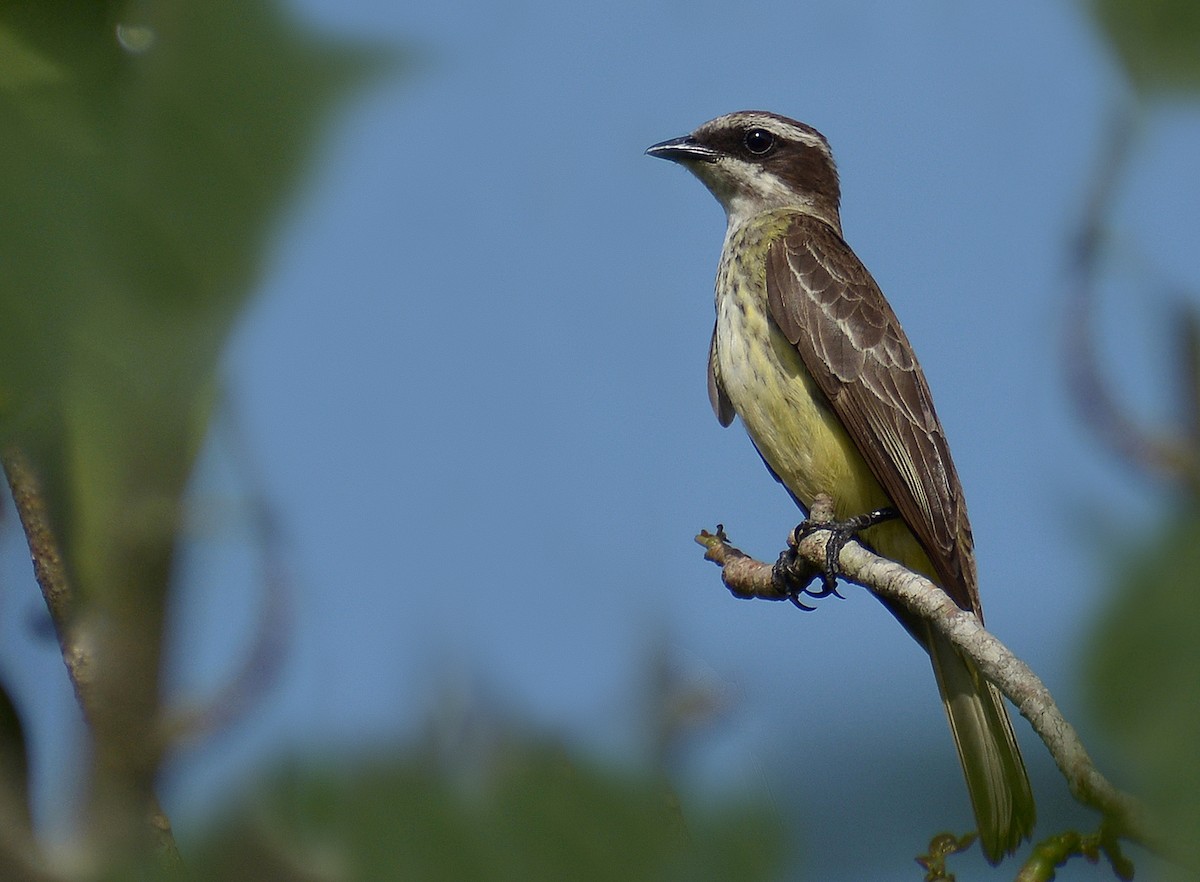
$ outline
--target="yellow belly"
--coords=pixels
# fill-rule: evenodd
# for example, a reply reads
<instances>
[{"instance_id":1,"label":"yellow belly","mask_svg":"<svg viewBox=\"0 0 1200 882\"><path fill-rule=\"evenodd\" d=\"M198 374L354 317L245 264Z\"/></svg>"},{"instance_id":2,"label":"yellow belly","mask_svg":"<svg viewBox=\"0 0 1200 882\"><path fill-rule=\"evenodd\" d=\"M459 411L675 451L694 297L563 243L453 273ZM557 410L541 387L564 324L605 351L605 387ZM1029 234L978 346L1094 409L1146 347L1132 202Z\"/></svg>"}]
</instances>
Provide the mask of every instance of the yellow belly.
<instances>
[{"instance_id":1,"label":"yellow belly","mask_svg":"<svg viewBox=\"0 0 1200 882\"><path fill-rule=\"evenodd\" d=\"M733 240L731 244L742 260L723 259L717 286L717 366L721 384L754 443L770 467L806 509L817 494L824 493L833 497L838 518L857 515L892 504L812 378L795 348L768 317L765 282L765 245L760 241L755 248ZM864 538L881 554L931 576L933 570L923 550L902 521L894 520L864 532Z\"/></svg>"},{"instance_id":2,"label":"yellow belly","mask_svg":"<svg viewBox=\"0 0 1200 882\"><path fill-rule=\"evenodd\" d=\"M839 516L859 513L888 504L888 498L819 391L795 349L767 317L763 298L762 309L740 297L724 297L718 307L717 352L720 375L724 388L757 448L785 485L806 506L820 492L834 496Z\"/></svg>"}]
</instances>

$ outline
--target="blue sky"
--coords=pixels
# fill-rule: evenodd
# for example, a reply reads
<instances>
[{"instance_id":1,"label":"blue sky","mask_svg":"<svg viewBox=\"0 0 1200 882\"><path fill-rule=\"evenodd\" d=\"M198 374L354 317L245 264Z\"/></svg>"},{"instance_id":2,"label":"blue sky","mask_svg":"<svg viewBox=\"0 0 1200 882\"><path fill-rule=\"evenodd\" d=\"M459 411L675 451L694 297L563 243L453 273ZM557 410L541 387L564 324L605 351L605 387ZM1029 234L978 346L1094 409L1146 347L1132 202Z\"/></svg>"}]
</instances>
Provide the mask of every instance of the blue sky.
<instances>
[{"instance_id":1,"label":"blue sky","mask_svg":"<svg viewBox=\"0 0 1200 882\"><path fill-rule=\"evenodd\" d=\"M259 712L228 735L178 758L166 796L185 817L251 768L298 745L372 743L413 732L447 689L463 689L602 753L636 744L638 693L650 648L664 639L682 666L726 695L730 710L692 755L691 772L708 786L768 793L807 831L802 847L821 878L860 878L854 819L877 787L915 797L880 820L892 870L936 828L971 824L929 663L880 606L855 588L808 616L779 604L734 602L690 537L723 521L737 545L772 557L798 516L737 426L722 431L707 405L704 369L724 215L704 189L681 170L641 155L645 147L732 109L765 108L808 121L828 137L841 166L845 235L889 296L922 359L965 486L975 531L987 624L1040 671L1070 712L1078 712L1076 650L1103 596L1106 548L1087 533L1153 507L1081 429L1066 403L1060 350L1067 242L1122 79L1076 3L682 2L595 4L307 0L294 5L317 28L418 50L410 73L374 83L340 112L267 260L260 294L234 337L227 361L229 411L280 526L293 589L294 634L280 682ZM1166 107L1149 118L1121 209L1119 278L1147 262L1177 286L1200 284L1194 259L1197 116ZM177 679L201 695L234 665L257 605L255 550L232 533L196 545L178 622ZM1163 293L1113 286L1138 302L1104 307L1103 349L1124 365L1121 386L1148 415L1163 416L1162 363L1150 357L1170 299ZM228 437L216 433L197 485L198 506L244 506ZM1039 793L1062 789L1022 721L1018 722ZM50 649L36 663L54 677ZM1077 819L1043 807L1046 821Z\"/></svg>"}]
</instances>

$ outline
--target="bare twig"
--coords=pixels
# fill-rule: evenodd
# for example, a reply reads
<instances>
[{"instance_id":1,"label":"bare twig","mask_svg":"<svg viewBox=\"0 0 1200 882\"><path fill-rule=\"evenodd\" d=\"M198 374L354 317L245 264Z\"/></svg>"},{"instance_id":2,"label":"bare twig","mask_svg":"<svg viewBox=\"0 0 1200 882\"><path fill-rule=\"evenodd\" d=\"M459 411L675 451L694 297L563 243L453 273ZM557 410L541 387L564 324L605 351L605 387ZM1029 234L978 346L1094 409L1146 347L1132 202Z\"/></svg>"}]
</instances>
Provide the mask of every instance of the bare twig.
<instances>
[{"instance_id":1,"label":"bare twig","mask_svg":"<svg viewBox=\"0 0 1200 882\"><path fill-rule=\"evenodd\" d=\"M287 617L285 579L276 562L268 562L262 609L251 645L242 662L217 693L203 702L170 709L164 713L158 736L160 743L166 748L184 747L217 732L224 731L257 707L270 686L275 683L283 657L287 629L285 623Z\"/></svg>"},{"instance_id":2,"label":"bare twig","mask_svg":"<svg viewBox=\"0 0 1200 882\"><path fill-rule=\"evenodd\" d=\"M856 542L848 542L837 559L840 573L847 579L925 619L977 665L983 674L1015 704L1046 746L1065 779L1074 798L1102 813L1104 828L1113 834L1153 848L1156 844L1143 807L1135 798L1117 789L1098 771L1073 727L1062 714L1045 685L1030 668L979 623L975 615L958 607L937 585L893 562L877 556ZM776 600L787 599L775 582L772 565L753 560L728 544L721 530L716 535L703 533L696 540L707 548L705 557L722 565L724 582L738 596ZM797 554L815 568L823 566L828 532L817 530L802 539L797 547ZM832 500L818 496L809 517L814 524L832 520Z\"/></svg>"},{"instance_id":3,"label":"bare twig","mask_svg":"<svg viewBox=\"0 0 1200 882\"><path fill-rule=\"evenodd\" d=\"M1072 858L1081 857L1094 864L1102 857L1107 859L1115 875L1124 882L1134 879L1134 865L1122 854L1119 843L1103 829L1100 833L1084 835L1074 831L1067 831L1037 843L1016 877L1015 882L1049 882L1057 877L1055 872Z\"/></svg>"},{"instance_id":4,"label":"bare twig","mask_svg":"<svg viewBox=\"0 0 1200 882\"><path fill-rule=\"evenodd\" d=\"M69 678L84 717L95 735L98 718L105 712L99 705L93 660L79 629L79 604L73 592L62 553L52 526L40 481L34 467L19 448L9 445L0 456L31 555L35 577L40 587L53 623ZM178 870L182 865L169 820L151 791L145 810L145 819L166 868Z\"/></svg>"},{"instance_id":5,"label":"bare twig","mask_svg":"<svg viewBox=\"0 0 1200 882\"><path fill-rule=\"evenodd\" d=\"M1071 282L1067 302L1064 344L1065 366L1068 386L1084 421L1119 457L1140 468L1180 480L1194 488L1200 488L1200 464L1195 447L1179 434L1151 433L1123 408L1108 383L1096 354L1093 336L1093 320L1100 268L1106 245L1106 223L1117 188L1132 152L1139 122L1132 108L1123 108L1110 125L1109 134L1092 179L1092 186L1073 245L1069 269ZM1194 393L1194 375L1184 380L1192 384Z\"/></svg>"},{"instance_id":6,"label":"bare twig","mask_svg":"<svg viewBox=\"0 0 1200 882\"><path fill-rule=\"evenodd\" d=\"M0 457L31 556L34 574L42 592L78 702L86 714L88 702L85 694L91 682L91 667L89 654L74 632L76 606L65 563L52 528L40 482L31 464L20 449L9 445Z\"/></svg>"},{"instance_id":7,"label":"bare twig","mask_svg":"<svg viewBox=\"0 0 1200 882\"><path fill-rule=\"evenodd\" d=\"M264 695L275 682L284 656L288 633L287 582L280 558L269 548L266 554L262 608L250 647L242 662L216 694L199 703L171 709L164 713L158 737L164 748L182 747L229 728L259 705Z\"/></svg>"},{"instance_id":8,"label":"bare twig","mask_svg":"<svg viewBox=\"0 0 1200 882\"><path fill-rule=\"evenodd\" d=\"M171 709L163 714L159 737L164 747L182 747L229 728L259 705L265 694L276 681L285 654L290 633L289 612L289 584L279 524L259 477L262 471L252 459L235 411L223 399L219 418L213 421L225 439L248 503L253 537L262 559L263 583L262 603L251 644L241 663L216 694L201 702Z\"/></svg>"}]
</instances>

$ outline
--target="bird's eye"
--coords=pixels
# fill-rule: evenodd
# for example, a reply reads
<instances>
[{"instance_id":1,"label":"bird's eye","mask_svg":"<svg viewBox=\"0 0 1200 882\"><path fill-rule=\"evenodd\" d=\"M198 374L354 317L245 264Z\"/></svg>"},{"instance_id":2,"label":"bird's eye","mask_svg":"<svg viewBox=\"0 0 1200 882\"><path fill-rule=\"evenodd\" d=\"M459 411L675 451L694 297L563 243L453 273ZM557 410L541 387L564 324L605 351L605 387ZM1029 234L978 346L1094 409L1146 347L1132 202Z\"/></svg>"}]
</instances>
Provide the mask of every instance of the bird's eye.
<instances>
[{"instance_id":1,"label":"bird's eye","mask_svg":"<svg viewBox=\"0 0 1200 882\"><path fill-rule=\"evenodd\" d=\"M775 137L773 133L763 128L754 128L747 131L743 140L745 148L752 154L759 156L766 155L775 145Z\"/></svg>"}]
</instances>

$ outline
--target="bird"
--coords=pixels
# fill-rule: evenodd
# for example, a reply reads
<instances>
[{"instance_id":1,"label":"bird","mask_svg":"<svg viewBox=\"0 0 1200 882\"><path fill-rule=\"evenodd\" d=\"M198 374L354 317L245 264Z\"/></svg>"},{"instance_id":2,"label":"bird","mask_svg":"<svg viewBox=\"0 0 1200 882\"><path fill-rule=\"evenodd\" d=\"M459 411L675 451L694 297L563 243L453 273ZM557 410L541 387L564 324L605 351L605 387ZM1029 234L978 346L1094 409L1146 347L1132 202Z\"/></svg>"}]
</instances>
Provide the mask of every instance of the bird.
<instances>
[{"instance_id":1,"label":"bird","mask_svg":"<svg viewBox=\"0 0 1200 882\"><path fill-rule=\"evenodd\" d=\"M842 236L839 173L827 139L810 125L767 111L740 111L715 118L686 135L652 145L645 153L682 165L704 184L726 211L727 227L715 285L716 319L708 357L708 393L722 427L739 417L766 466L806 514L819 493L832 497L838 519L889 508L898 516L863 529L862 538L873 550L932 580L961 608L982 618L972 534L961 484L923 372L895 313L868 270ZM954 645L926 621L885 600L885 604L929 655L963 770L984 856L994 865L1032 834L1037 807L1002 695Z\"/></svg>"}]
</instances>

